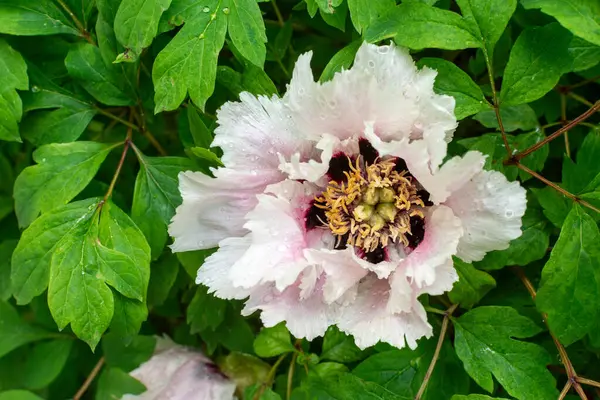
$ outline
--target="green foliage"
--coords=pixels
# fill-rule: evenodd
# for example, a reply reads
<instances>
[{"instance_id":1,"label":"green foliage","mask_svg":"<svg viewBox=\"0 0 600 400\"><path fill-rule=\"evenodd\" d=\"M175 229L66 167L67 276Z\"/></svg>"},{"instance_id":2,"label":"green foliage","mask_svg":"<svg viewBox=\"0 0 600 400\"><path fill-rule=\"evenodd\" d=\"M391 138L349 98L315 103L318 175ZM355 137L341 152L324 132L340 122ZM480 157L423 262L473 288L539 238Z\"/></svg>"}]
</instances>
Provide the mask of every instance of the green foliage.
<instances>
[{"instance_id":1,"label":"green foliage","mask_svg":"<svg viewBox=\"0 0 600 400\"><path fill-rule=\"evenodd\" d=\"M0 400L72 399L96 365L101 367L83 398L109 400L146 391L145 386L128 374L152 357L160 334L205 353L237 384L239 399L320 399L523 400L556 399L563 390L571 365L580 377L600 381L600 274L600 142L599 113L587 110L598 101L600 66L600 3L596 0L205 0L0 0ZM358 349L353 338L331 325L323 337L310 341L292 336L283 322L265 329L257 315L242 316L241 301L220 299L194 282L199 268L215 249L173 254L167 228L182 200L177 176L186 170L210 175L213 168L223 167L223 149L212 146L220 107L244 93L284 96L299 55L312 50L311 67L323 85L352 66L358 49L365 42L408 47L417 67L435 70L434 92L453 97L458 125L448 146L449 158L473 149L486 155L484 169L497 171L526 188L528 201L519 236L505 249L490 252L474 263L453 260L458 280L445 295L421 297L434 336L419 340L413 350L380 343L368 349ZM578 399L573 388L565 399ZM541 142L544 146L524 156Z\"/></svg>"}]
</instances>

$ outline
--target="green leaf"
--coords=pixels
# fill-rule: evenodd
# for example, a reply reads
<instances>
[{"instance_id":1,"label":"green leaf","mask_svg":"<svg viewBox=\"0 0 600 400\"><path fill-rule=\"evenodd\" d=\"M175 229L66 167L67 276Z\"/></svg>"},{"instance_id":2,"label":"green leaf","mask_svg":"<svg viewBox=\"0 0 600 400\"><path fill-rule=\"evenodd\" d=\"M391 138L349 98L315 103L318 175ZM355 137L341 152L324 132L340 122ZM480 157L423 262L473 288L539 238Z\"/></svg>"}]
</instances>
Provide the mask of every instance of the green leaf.
<instances>
[{"instance_id":1,"label":"green leaf","mask_svg":"<svg viewBox=\"0 0 600 400\"><path fill-rule=\"evenodd\" d=\"M117 66L113 65L106 65L99 48L90 44L83 43L70 50L65 61L65 64L70 75L75 79L95 98L102 103L112 106L124 106L136 104L125 90L126 84L124 80L117 72Z\"/></svg>"},{"instance_id":2,"label":"green leaf","mask_svg":"<svg viewBox=\"0 0 600 400\"><path fill-rule=\"evenodd\" d=\"M511 242L509 248L505 250L488 252L482 261L476 263L476 267L485 270L497 270L509 265L525 266L544 257L548 248L550 235L547 222L539 208L531 207L531 201L529 201L529 205L523 218L522 235Z\"/></svg>"},{"instance_id":3,"label":"green leaf","mask_svg":"<svg viewBox=\"0 0 600 400\"><path fill-rule=\"evenodd\" d=\"M134 336L137 335L140 330L142 323L148 319L148 308L144 302L128 298L113 290L114 304L114 310L113 317L110 324L110 331L119 335L126 343L133 339Z\"/></svg>"},{"instance_id":4,"label":"green leaf","mask_svg":"<svg viewBox=\"0 0 600 400\"><path fill-rule=\"evenodd\" d=\"M44 400L38 396L31 392L24 390L10 390L8 391L0 392L0 400ZM2 12L0 8L0 13Z\"/></svg>"},{"instance_id":5,"label":"green leaf","mask_svg":"<svg viewBox=\"0 0 600 400\"><path fill-rule=\"evenodd\" d=\"M135 336L130 343L125 344L119 336L112 333L109 333L102 338L102 350L106 360L106 364L110 367L115 367L128 372L133 370L152 357L155 349L157 340L154 336Z\"/></svg>"},{"instance_id":6,"label":"green leaf","mask_svg":"<svg viewBox=\"0 0 600 400\"><path fill-rule=\"evenodd\" d=\"M190 331L192 334L203 331L207 329L215 330L223 323L226 314L227 302L208 293L208 288L204 286L199 285L193 298L187 309L187 322L190 326Z\"/></svg>"},{"instance_id":7,"label":"green leaf","mask_svg":"<svg viewBox=\"0 0 600 400\"><path fill-rule=\"evenodd\" d=\"M555 380L546 367L552 360L545 350L536 344L515 340L515 338L529 338L539 333L542 329L527 318L520 315L511 307L477 307L458 318L452 318L456 333L455 342L456 353L463 363L466 371L481 387L491 393L494 389L492 374L510 395L520 400L534 400L556 398L558 394Z\"/></svg>"},{"instance_id":8,"label":"green leaf","mask_svg":"<svg viewBox=\"0 0 600 400\"><path fill-rule=\"evenodd\" d=\"M472 264L466 263L456 258L454 258L454 266L459 278L448 295L452 303L459 303L463 308L470 309L475 305L492 289L496 286L496 282L493 277L485 272L477 270Z\"/></svg>"},{"instance_id":9,"label":"green leaf","mask_svg":"<svg viewBox=\"0 0 600 400\"><path fill-rule=\"evenodd\" d=\"M476 47L481 47L482 43L471 33L469 26L459 14L433 7L420 3L401 4L392 12L373 22L365 33L365 39L370 42L375 42L390 38L400 45L413 49L434 48L452 50Z\"/></svg>"},{"instance_id":10,"label":"green leaf","mask_svg":"<svg viewBox=\"0 0 600 400\"><path fill-rule=\"evenodd\" d=\"M0 93L0 140L13 141L21 142L18 124L21 120L22 110L22 103L20 98L16 91L11 88Z\"/></svg>"},{"instance_id":11,"label":"green leaf","mask_svg":"<svg viewBox=\"0 0 600 400\"><path fill-rule=\"evenodd\" d=\"M414 399L423 381L436 349L437 339L422 340L416 350L405 348L400 350L396 349L382 352L371 356L361 363L353 370L353 374L364 380L378 384L403 399ZM436 367L431 376L426 390L421 399L428 400L449 399L455 393L468 393L469 383L469 378L462 367L450 343L446 340L442 346Z\"/></svg>"},{"instance_id":12,"label":"green leaf","mask_svg":"<svg viewBox=\"0 0 600 400\"><path fill-rule=\"evenodd\" d=\"M260 357L267 358L290 352L294 352L295 348L291 342L291 336L284 323L283 322L269 328L262 328L258 335L256 337L253 344L254 352Z\"/></svg>"},{"instance_id":13,"label":"green leaf","mask_svg":"<svg viewBox=\"0 0 600 400\"><path fill-rule=\"evenodd\" d=\"M0 357L25 344L47 338L56 334L30 325L22 320L15 309L11 305L4 301L0 301Z\"/></svg>"},{"instance_id":14,"label":"green leaf","mask_svg":"<svg viewBox=\"0 0 600 400\"><path fill-rule=\"evenodd\" d=\"M184 99L188 91L193 103L203 110L206 101L213 92L216 75L217 58L224 42L227 25L226 15L221 9L221 0L209 0L203 6L197 5L183 9L181 13L175 16L185 21L184 26L162 51L157 56L154 64L152 73L155 90L155 113L177 109Z\"/></svg>"},{"instance_id":15,"label":"green leaf","mask_svg":"<svg viewBox=\"0 0 600 400\"><path fill-rule=\"evenodd\" d=\"M70 323L73 332L93 349L112 320L114 308L114 298L108 284L121 294L135 300L145 299L149 274L149 249L141 233L135 226L128 216L111 203L102 203L100 219L97 210L91 218L86 213L81 217L87 220L81 231L75 234L71 231L62 238L55 249L51 259L48 295L48 306L60 330ZM85 201L72 204L54 212L57 213L89 201ZM45 215L52 217L52 212Z\"/></svg>"},{"instance_id":16,"label":"green leaf","mask_svg":"<svg viewBox=\"0 0 600 400\"><path fill-rule=\"evenodd\" d=\"M196 109L192 106L193 107L188 107L184 110L187 117L188 124L194 144L197 146L207 149L209 148L213 140L213 136L209 129L206 126Z\"/></svg>"},{"instance_id":17,"label":"green leaf","mask_svg":"<svg viewBox=\"0 0 600 400\"><path fill-rule=\"evenodd\" d=\"M177 258L174 254L170 253L165 255L151 265L151 272L148 290L148 304L151 306L158 306L163 304L167 298L171 289L176 281L179 269L179 262Z\"/></svg>"},{"instance_id":18,"label":"green leaf","mask_svg":"<svg viewBox=\"0 0 600 400\"><path fill-rule=\"evenodd\" d=\"M157 34L159 21L162 14L171 5L171 0L123 0L120 4L114 20L115 34L118 41L126 48L126 52L120 55L118 59L129 62L133 62L137 60L142 50L150 45Z\"/></svg>"},{"instance_id":19,"label":"green leaf","mask_svg":"<svg viewBox=\"0 0 600 400\"><path fill-rule=\"evenodd\" d=\"M454 97L456 101L455 114L458 120L490 108L480 87L463 71L453 63L439 58L422 58L417 64L419 67L426 66L437 71L437 76L434 83L434 88L436 93L449 95Z\"/></svg>"},{"instance_id":20,"label":"green leaf","mask_svg":"<svg viewBox=\"0 0 600 400\"><path fill-rule=\"evenodd\" d=\"M24 111L27 113L21 125L21 132L24 138L37 146L58 142L72 142L80 136L96 113L93 105L78 98L74 94L45 81L46 86L34 85L30 91L22 93ZM37 74L34 68L30 66L30 70ZM31 112L34 110L42 111Z\"/></svg>"},{"instance_id":21,"label":"green leaf","mask_svg":"<svg viewBox=\"0 0 600 400\"><path fill-rule=\"evenodd\" d=\"M372 382L365 381L349 373L340 373L324 379L314 375L302 384L299 399L340 400L352 400L356 399L367 400L402 400L406 398L395 394L382 386Z\"/></svg>"},{"instance_id":22,"label":"green leaf","mask_svg":"<svg viewBox=\"0 0 600 400\"><path fill-rule=\"evenodd\" d=\"M543 12L552 16L557 19L559 23L576 35L590 42L600 46L600 4L595 0L521 0L521 4L527 9L536 8L540 8Z\"/></svg>"},{"instance_id":23,"label":"green leaf","mask_svg":"<svg viewBox=\"0 0 600 400\"><path fill-rule=\"evenodd\" d=\"M67 338L43 342L34 345L26 360L25 366L22 372L23 380L23 385L27 388L33 390L41 389L47 386L57 378L65 366L68 358L71 352L73 341Z\"/></svg>"},{"instance_id":24,"label":"green leaf","mask_svg":"<svg viewBox=\"0 0 600 400\"><path fill-rule=\"evenodd\" d=\"M577 153L576 163L568 157L563 158L563 164L562 175L564 187L570 192L577 194L594 190L600 185L600 166L597 161L600 156L600 132L596 130L591 130L586 136Z\"/></svg>"},{"instance_id":25,"label":"green leaf","mask_svg":"<svg viewBox=\"0 0 600 400\"><path fill-rule=\"evenodd\" d=\"M183 171L194 169L194 165L188 158L174 157L147 157L134 147L137 156L140 163L140 170L136 178L131 215L133 220L137 223L151 245L153 258L158 258L167 240L167 227L175 212L176 207L181 204L181 196L178 186L178 174Z\"/></svg>"},{"instance_id":26,"label":"green leaf","mask_svg":"<svg viewBox=\"0 0 600 400\"><path fill-rule=\"evenodd\" d=\"M25 168L15 181L14 195L18 220L21 227L29 226L37 217L41 213L45 213L66 204L84 189L96 174L100 166L110 151L117 146L92 142L76 142L65 144L51 144L40 147L33 154L33 160L39 164Z\"/></svg>"},{"instance_id":27,"label":"green leaf","mask_svg":"<svg viewBox=\"0 0 600 400\"><path fill-rule=\"evenodd\" d=\"M554 23L541 27L525 29L516 40L511 52L504 74L500 96L500 101L506 105L517 105L534 101L542 97L556 86L562 73L568 69L571 62L568 52L571 37L559 24Z\"/></svg>"},{"instance_id":28,"label":"green leaf","mask_svg":"<svg viewBox=\"0 0 600 400\"><path fill-rule=\"evenodd\" d=\"M560 342L567 346L583 337L593 328L595 323L600 317L600 233L595 222L578 204L574 204L564 223L559 237L542 272L542 278L541 285L536 298L538 309L548 315L547 321L550 328Z\"/></svg>"},{"instance_id":29,"label":"green leaf","mask_svg":"<svg viewBox=\"0 0 600 400\"><path fill-rule=\"evenodd\" d=\"M2 91L9 89L27 90L29 87L29 82L27 74L27 66L22 56L17 51L13 50L10 46L4 39L0 39L0 86Z\"/></svg>"},{"instance_id":30,"label":"green leaf","mask_svg":"<svg viewBox=\"0 0 600 400\"><path fill-rule=\"evenodd\" d=\"M327 378L337 374L342 373L348 372L348 367L343 364L335 362L321 362L313 367L312 371L322 378Z\"/></svg>"},{"instance_id":31,"label":"green leaf","mask_svg":"<svg viewBox=\"0 0 600 400\"><path fill-rule=\"evenodd\" d=\"M551 187L546 187L542 189L532 189L543 209L543 214L558 228L562 227L564 221L572 207L572 200L563 195Z\"/></svg>"},{"instance_id":32,"label":"green leaf","mask_svg":"<svg viewBox=\"0 0 600 400\"><path fill-rule=\"evenodd\" d=\"M517 4L517 0L456 0L461 10L463 17L471 26L477 37L485 45L483 46L489 55L489 58L492 59L494 47L500 38L516 8Z\"/></svg>"},{"instance_id":33,"label":"green leaf","mask_svg":"<svg viewBox=\"0 0 600 400\"><path fill-rule=\"evenodd\" d=\"M266 48L265 44L267 40L264 23L261 11L256 0L230 0L225 2L225 8L219 11L228 15L228 32L234 45L242 55L246 59L258 67L263 68L266 55Z\"/></svg>"},{"instance_id":34,"label":"green leaf","mask_svg":"<svg viewBox=\"0 0 600 400\"><path fill-rule=\"evenodd\" d=\"M121 398L126 394L130 394L135 395L140 394L146 391L146 387L139 381L120 369L116 368L105 368L100 375L97 386L95 396L95 400L112 400Z\"/></svg>"},{"instance_id":35,"label":"green leaf","mask_svg":"<svg viewBox=\"0 0 600 400\"><path fill-rule=\"evenodd\" d=\"M254 333L245 318L241 316L239 310L234 308L230 302L225 315L225 319L223 323L219 325L215 332L220 344L230 351L237 351L247 353L252 353L253 349ZM226 303L224 300L220 300Z\"/></svg>"},{"instance_id":36,"label":"green leaf","mask_svg":"<svg viewBox=\"0 0 600 400\"><path fill-rule=\"evenodd\" d=\"M374 21L380 17L385 15L396 7L396 2L393 0L348 0L348 6L353 24L357 31L361 34Z\"/></svg>"},{"instance_id":37,"label":"green leaf","mask_svg":"<svg viewBox=\"0 0 600 400\"><path fill-rule=\"evenodd\" d=\"M451 400L507 400L509 399L501 398L493 397L493 398L486 395L476 394L472 394L467 396L461 395L457 395L453 396Z\"/></svg>"},{"instance_id":38,"label":"green leaf","mask_svg":"<svg viewBox=\"0 0 600 400\"><path fill-rule=\"evenodd\" d=\"M347 335L334 326L329 327L324 336L322 350L320 357L322 359L346 363L358 361L364 358L365 353L357 347L352 336Z\"/></svg>"},{"instance_id":39,"label":"green leaf","mask_svg":"<svg viewBox=\"0 0 600 400\"><path fill-rule=\"evenodd\" d=\"M2 0L0 3L0 33L12 35L49 35L65 33L75 35L79 34L76 29L72 27L60 10L51 0Z\"/></svg>"},{"instance_id":40,"label":"green leaf","mask_svg":"<svg viewBox=\"0 0 600 400\"><path fill-rule=\"evenodd\" d=\"M213 166L224 166L220 159L215 153L210 150L204 148L198 147L193 147L189 149L193 156L206 161Z\"/></svg>"},{"instance_id":41,"label":"green leaf","mask_svg":"<svg viewBox=\"0 0 600 400\"><path fill-rule=\"evenodd\" d=\"M0 301L5 301L9 299L12 295L12 290L11 286L10 277L11 266L10 261L15 248L18 242L17 240L8 240L0 243Z\"/></svg>"},{"instance_id":42,"label":"green leaf","mask_svg":"<svg viewBox=\"0 0 600 400\"><path fill-rule=\"evenodd\" d=\"M325 67L319 79L320 82L325 82L330 80L334 78L335 73L339 72L343 69L349 69L353 62L356 54L362 43L361 39L352 42L348 45L336 53L330 60Z\"/></svg>"},{"instance_id":43,"label":"green leaf","mask_svg":"<svg viewBox=\"0 0 600 400\"><path fill-rule=\"evenodd\" d=\"M530 106L522 104L524 105L512 106L500 106L500 113L505 131L506 132L511 132L517 130L528 130L535 129L538 125L537 117L534 110ZM494 110L486 110L480 112L472 118L478 121L487 128L494 128L499 129L497 119Z\"/></svg>"},{"instance_id":44,"label":"green leaf","mask_svg":"<svg viewBox=\"0 0 600 400\"><path fill-rule=\"evenodd\" d=\"M569 54L572 59L572 63L569 70L574 72L586 70L595 66L600 63L600 45L595 45L576 36L573 36L568 49Z\"/></svg>"},{"instance_id":45,"label":"green leaf","mask_svg":"<svg viewBox=\"0 0 600 400\"><path fill-rule=\"evenodd\" d=\"M321 17L327 24L340 30L343 32L345 31L346 21L348 10L346 3L341 3L332 8L327 5L326 10L333 10L332 12L326 11L322 8L320 8L319 13ZM331 0L324 0L329 2ZM330 4L336 4L335 3Z\"/></svg>"},{"instance_id":46,"label":"green leaf","mask_svg":"<svg viewBox=\"0 0 600 400\"><path fill-rule=\"evenodd\" d=\"M13 295L17 300L17 304L26 304L45 290L48 283L51 258L56 249L63 240L72 236L83 235L90 220L94 214L98 203L98 199L90 199L73 203L49 213L43 215L35 221L24 231L12 256L12 266L11 277L13 289Z\"/></svg>"}]
</instances>

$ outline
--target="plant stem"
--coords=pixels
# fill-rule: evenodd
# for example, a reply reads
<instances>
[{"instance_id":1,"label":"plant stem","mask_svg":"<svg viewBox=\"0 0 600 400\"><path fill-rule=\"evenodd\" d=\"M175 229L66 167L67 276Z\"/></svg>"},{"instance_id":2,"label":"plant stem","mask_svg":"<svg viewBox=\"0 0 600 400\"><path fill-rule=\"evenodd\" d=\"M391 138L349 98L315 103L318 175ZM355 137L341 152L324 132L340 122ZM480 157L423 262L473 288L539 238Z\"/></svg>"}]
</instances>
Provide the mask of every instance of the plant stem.
<instances>
[{"instance_id":1,"label":"plant stem","mask_svg":"<svg viewBox=\"0 0 600 400\"><path fill-rule=\"evenodd\" d=\"M548 328L548 330L559 353L562 362L565 367L569 380L565 388L561 394L564 397L572 385L580 396L581 400L587 400L587 397L578 381L578 377L574 368L563 345L558 340L549 328L547 321L547 314L541 313L542 317L545 324ZM534 302L537 294L534 287L521 268L515 266L512 268L515 273L521 280L528 291Z\"/></svg>"},{"instance_id":2,"label":"plant stem","mask_svg":"<svg viewBox=\"0 0 600 400\"><path fill-rule=\"evenodd\" d=\"M567 125L566 110L566 95L562 92L560 96L561 100L561 122L562 126ZM565 151L568 158L571 158L570 144L569 141L568 131L565 131L564 135L565 145Z\"/></svg>"},{"instance_id":3,"label":"plant stem","mask_svg":"<svg viewBox=\"0 0 600 400\"><path fill-rule=\"evenodd\" d=\"M482 49L484 56L487 68L488 75L490 83L493 96L493 106L498 123L499 127L502 137L504 145L508 155L510 156L511 151L501 117L499 108L499 104L497 96L497 92L495 86L493 68L492 64L487 51L484 46Z\"/></svg>"},{"instance_id":4,"label":"plant stem","mask_svg":"<svg viewBox=\"0 0 600 400\"><path fill-rule=\"evenodd\" d=\"M99 113L103 115L132 129L136 131L140 131L140 128L131 122L129 122L117 116L98 107L95 107L95 110Z\"/></svg>"},{"instance_id":5,"label":"plant stem","mask_svg":"<svg viewBox=\"0 0 600 400\"><path fill-rule=\"evenodd\" d=\"M277 17L278 22L280 26L283 26L285 23L284 19L278 6L276 2L276 0L271 0L272 5L274 10Z\"/></svg>"},{"instance_id":6,"label":"plant stem","mask_svg":"<svg viewBox=\"0 0 600 400\"><path fill-rule=\"evenodd\" d=\"M139 106L140 114L134 111L134 115L138 122L141 128L141 132L149 141L152 146L156 149L159 154L163 156L167 156L168 154L166 151L154 136L147 128L145 121L144 113L141 104Z\"/></svg>"},{"instance_id":7,"label":"plant stem","mask_svg":"<svg viewBox=\"0 0 600 400\"><path fill-rule=\"evenodd\" d=\"M574 201L596 212L600 213L600 209L599 209L586 201L573 194L562 188L556 184L550 181L541 175L530 169L524 165L518 162L517 161L514 165L520 169L528 173L537 179L541 181L547 185L551 187L565 196L570 198Z\"/></svg>"},{"instance_id":8,"label":"plant stem","mask_svg":"<svg viewBox=\"0 0 600 400\"><path fill-rule=\"evenodd\" d=\"M438 309L439 308L431 307L424 307L427 312L429 312L441 315L446 315L446 311Z\"/></svg>"},{"instance_id":9,"label":"plant stem","mask_svg":"<svg viewBox=\"0 0 600 400\"><path fill-rule=\"evenodd\" d=\"M560 394L558 398L558 400L562 400L565 398L569 391L572 386L572 382L569 380L568 380Z\"/></svg>"},{"instance_id":10,"label":"plant stem","mask_svg":"<svg viewBox=\"0 0 600 400\"><path fill-rule=\"evenodd\" d=\"M66 3L62 0L56 0L57 2L70 17L73 21L80 32L81 36L85 38L92 45L96 46L96 44L91 37L91 36L84 26L79 20L76 15L72 12Z\"/></svg>"},{"instance_id":11,"label":"plant stem","mask_svg":"<svg viewBox=\"0 0 600 400\"><path fill-rule=\"evenodd\" d=\"M83 384L74 396L72 400L80 400L87 390L93 381L100 371L105 361L105 357L101 357L90 373L87 378Z\"/></svg>"},{"instance_id":12,"label":"plant stem","mask_svg":"<svg viewBox=\"0 0 600 400\"><path fill-rule=\"evenodd\" d=\"M290 400L291 396L293 380L295 368L296 361L298 354L299 353L295 352L292 357L288 372L287 382L286 399Z\"/></svg>"},{"instance_id":13,"label":"plant stem","mask_svg":"<svg viewBox=\"0 0 600 400\"><path fill-rule=\"evenodd\" d=\"M598 387L596 388L600 388L600 382L581 377L577 377L577 382L591 386Z\"/></svg>"},{"instance_id":14,"label":"plant stem","mask_svg":"<svg viewBox=\"0 0 600 400\"><path fill-rule=\"evenodd\" d=\"M600 101L595 102L588 110L570 122L566 125L562 127L552 134L541 141L530 147L522 152L518 153L511 157L510 161L518 164L519 160L537 150L543 146L547 143L553 140L562 134L568 131L588 118L600 109Z\"/></svg>"},{"instance_id":15,"label":"plant stem","mask_svg":"<svg viewBox=\"0 0 600 400\"><path fill-rule=\"evenodd\" d=\"M449 320L451 316L458 306L458 304L454 304L444 313L444 317L437 345L432 359L420 388L414 399L416 400L420 400L425 390L430 379L438 359L445 337L448 326Z\"/></svg>"},{"instance_id":16,"label":"plant stem","mask_svg":"<svg viewBox=\"0 0 600 400\"><path fill-rule=\"evenodd\" d=\"M132 128L129 128L124 142L124 147L122 152L121 157L114 174L108 189L102 201L99 206L100 207L109 199L113 191L119 176L125 160L128 150L132 143L131 141L132 133ZM133 119L133 115L134 114L130 113L130 121Z\"/></svg>"},{"instance_id":17,"label":"plant stem","mask_svg":"<svg viewBox=\"0 0 600 400\"><path fill-rule=\"evenodd\" d=\"M275 376L277 370L279 366L286 357L288 353L284 353L278 358L271 368L265 380L261 386L256 392L252 400L259 400L262 395L266 387L272 386Z\"/></svg>"}]
</instances>

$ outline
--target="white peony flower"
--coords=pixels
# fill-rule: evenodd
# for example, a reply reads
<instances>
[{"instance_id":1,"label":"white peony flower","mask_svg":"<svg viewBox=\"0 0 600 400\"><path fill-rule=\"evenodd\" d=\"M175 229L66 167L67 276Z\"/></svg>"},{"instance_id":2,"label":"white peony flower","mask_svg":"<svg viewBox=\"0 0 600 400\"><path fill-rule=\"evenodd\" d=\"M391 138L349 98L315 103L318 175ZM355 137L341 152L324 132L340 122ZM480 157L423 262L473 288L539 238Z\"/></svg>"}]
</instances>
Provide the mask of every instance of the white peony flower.
<instances>
[{"instance_id":1,"label":"white peony flower","mask_svg":"<svg viewBox=\"0 0 600 400\"><path fill-rule=\"evenodd\" d=\"M121 400L233 400L236 387L235 383L226 378L211 361L202 354L189 348L178 345L167 338L158 337L156 347L153 356L139 367L129 374L144 384L148 390L139 395L124 395Z\"/></svg>"},{"instance_id":2,"label":"white peony flower","mask_svg":"<svg viewBox=\"0 0 600 400\"><path fill-rule=\"evenodd\" d=\"M198 271L197 283L207 285L219 298L246 299L245 315L260 309L264 326L272 326L284 320L293 336L313 339L333 324L354 337L361 349L382 340L400 348L407 344L414 349L417 339L432 334L423 306L416 299L423 294L439 295L451 289L457 278L452 261L453 254L468 262L482 259L487 251L504 249L521 234L521 217L526 209L525 191L515 182L509 183L502 174L483 170L484 156L475 151L441 164L456 124L453 97L436 95L432 89L436 71L426 68L417 70L407 51L395 47L364 44L359 50L352 68L336 74L331 82L315 83L310 67L311 53L300 55L285 96L268 98L241 93L241 102L225 104L218 112L218 124L213 145L222 147L224 168L213 170L214 178L193 171L179 174L183 202L170 224L174 252L220 247Z\"/></svg>"}]
</instances>

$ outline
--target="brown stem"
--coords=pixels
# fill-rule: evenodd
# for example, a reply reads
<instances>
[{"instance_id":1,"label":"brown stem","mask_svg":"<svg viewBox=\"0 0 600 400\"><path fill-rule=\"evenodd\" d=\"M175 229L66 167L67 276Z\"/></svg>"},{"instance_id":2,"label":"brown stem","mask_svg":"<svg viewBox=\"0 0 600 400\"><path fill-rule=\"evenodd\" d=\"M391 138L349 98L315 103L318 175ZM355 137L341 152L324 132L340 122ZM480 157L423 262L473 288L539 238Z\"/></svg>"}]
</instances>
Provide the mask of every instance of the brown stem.
<instances>
[{"instance_id":1,"label":"brown stem","mask_svg":"<svg viewBox=\"0 0 600 400\"><path fill-rule=\"evenodd\" d=\"M577 382L587 385L592 386L599 388L600 388L600 382L581 377L577 377Z\"/></svg>"},{"instance_id":2,"label":"brown stem","mask_svg":"<svg viewBox=\"0 0 600 400\"><path fill-rule=\"evenodd\" d=\"M101 357L88 376L83 384L79 389L75 395L74 394L73 400L80 400L91 384L100 371L105 361L105 357Z\"/></svg>"},{"instance_id":3,"label":"brown stem","mask_svg":"<svg viewBox=\"0 0 600 400\"><path fill-rule=\"evenodd\" d=\"M596 212L600 213L600 209L599 209L586 201L571 193L557 185L541 175L530 169L524 165L518 162L517 161L514 165L520 169L528 173L537 179L569 198L585 207L586 207Z\"/></svg>"},{"instance_id":4,"label":"brown stem","mask_svg":"<svg viewBox=\"0 0 600 400\"><path fill-rule=\"evenodd\" d=\"M430 379L438 359L445 337L448 326L449 320L455 310L458 306L458 304L454 304L445 313L436 348L432 359L425 376L423 381L420 387L418 392L415 397L415 400L420 400L425 390Z\"/></svg>"},{"instance_id":5,"label":"brown stem","mask_svg":"<svg viewBox=\"0 0 600 400\"><path fill-rule=\"evenodd\" d=\"M114 121L118 122L136 131L140 131L140 128L132 123L125 120L107 111L97 107L95 107L95 111L113 120Z\"/></svg>"},{"instance_id":6,"label":"brown stem","mask_svg":"<svg viewBox=\"0 0 600 400\"><path fill-rule=\"evenodd\" d=\"M598 75L593 77L572 85L563 86L558 89L565 92L569 92L571 90L585 85L596 81L600 79L600 75Z\"/></svg>"},{"instance_id":7,"label":"brown stem","mask_svg":"<svg viewBox=\"0 0 600 400\"><path fill-rule=\"evenodd\" d=\"M108 189L100 205L101 207L109 199L113 191L119 176L125 160L128 151L132 143L131 142L132 132L132 128L129 128L124 142L124 147L122 152L121 157L114 174ZM130 123L132 120L133 115L130 114Z\"/></svg>"},{"instance_id":8,"label":"brown stem","mask_svg":"<svg viewBox=\"0 0 600 400\"><path fill-rule=\"evenodd\" d=\"M498 123L499 128L501 133L504 145L508 155L510 156L511 152L510 148L506 134L501 117L499 107L499 102L497 96L497 91L496 91L493 73L493 67L490 58L484 46L482 49L486 63L487 69L493 97L493 106Z\"/></svg>"},{"instance_id":9,"label":"brown stem","mask_svg":"<svg viewBox=\"0 0 600 400\"><path fill-rule=\"evenodd\" d=\"M152 146L156 149L159 154L163 156L169 155L156 138L147 128L143 109L141 105L139 105L140 114L134 111L134 115L138 122L141 127L141 132L148 140Z\"/></svg>"},{"instance_id":10,"label":"brown stem","mask_svg":"<svg viewBox=\"0 0 600 400\"><path fill-rule=\"evenodd\" d=\"M570 122L542 140L534 145L523 151L514 155L511 159L513 163L518 161L524 157L537 150L543 146L547 143L555 139L559 136L568 131L588 118L600 109L600 101L597 101L592 107L582 114Z\"/></svg>"},{"instance_id":11,"label":"brown stem","mask_svg":"<svg viewBox=\"0 0 600 400\"><path fill-rule=\"evenodd\" d=\"M92 45L96 46L96 44L92 38L90 34L86 29L84 25L80 22L76 15L72 12L66 3L62 0L56 0L57 2L70 17L73 21L80 32L81 36L85 38Z\"/></svg>"},{"instance_id":12,"label":"brown stem","mask_svg":"<svg viewBox=\"0 0 600 400\"><path fill-rule=\"evenodd\" d=\"M558 400L562 400L565 398L572 386L572 382L569 380L568 380L560 394L558 398Z\"/></svg>"},{"instance_id":13,"label":"brown stem","mask_svg":"<svg viewBox=\"0 0 600 400\"><path fill-rule=\"evenodd\" d=\"M549 328L547 321L547 314L541 313L542 317L545 324L548 328L548 330L559 353L562 362L566 370L569 380L562 393L566 394L572 385L580 396L581 400L587 400L587 397L578 381L578 377L571 361L569 358L565 348L558 340ZM522 269L516 266L512 268L515 273L521 280L535 302L536 296L536 292L531 282L527 277Z\"/></svg>"},{"instance_id":14,"label":"brown stem","mask_svg":"<svg viewBox=\"0 0 600 400\"><path fill-rule=\"evenodd\" d=\"M278 6L276 2L276 0L271 0L272 5L274 10L277 17L278 22L280 26L283 26L285 23L284 19Z\"/></svg>"}]
</instances>

